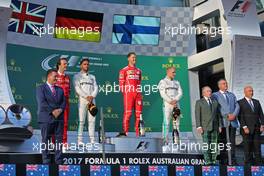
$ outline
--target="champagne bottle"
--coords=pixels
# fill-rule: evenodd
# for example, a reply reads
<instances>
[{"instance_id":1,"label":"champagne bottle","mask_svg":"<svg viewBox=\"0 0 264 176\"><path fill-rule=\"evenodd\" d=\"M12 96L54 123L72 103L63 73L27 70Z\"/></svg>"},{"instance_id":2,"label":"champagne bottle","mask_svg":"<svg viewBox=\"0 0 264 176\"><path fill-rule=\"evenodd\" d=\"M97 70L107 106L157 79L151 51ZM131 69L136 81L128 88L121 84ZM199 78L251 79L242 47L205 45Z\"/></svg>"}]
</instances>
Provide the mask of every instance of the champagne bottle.
<instances>
[{"instance_id":1,"label":"champagne bottle","mask_svg":"<svg viewBox=\"0 0 264 176\"><path fill-rule=\"evenodd\" d=\"M177 128L176 121L177 120L173 118L173 129L172 134L173 140L173 144L179 144L179 132Z\"/></svg>"},{"instance_id":2,"label":"champagne bottle","mask_svg":"<svg viewBox=\"0 0 264 176\"><path fill-rule=\"evenodd\" d=\"M101 124L102 126L101 119L100 121L98 133L98 142L101 143L102 141L102 136L101 131L102 133L102 129Z\"/></svg>"},{"instance_id":3,"label":"champagne bottle","mask_svg":"<svg viewBox=\"0 0 264 176\"><path fill-rule=\"evenodd\" d=\"M139 125L140 125L139 128L140 132L140 136L145 136L145 131L144 122L142 117L142 113L140 116L140 120Z\"/></svg>"}]
</instances>

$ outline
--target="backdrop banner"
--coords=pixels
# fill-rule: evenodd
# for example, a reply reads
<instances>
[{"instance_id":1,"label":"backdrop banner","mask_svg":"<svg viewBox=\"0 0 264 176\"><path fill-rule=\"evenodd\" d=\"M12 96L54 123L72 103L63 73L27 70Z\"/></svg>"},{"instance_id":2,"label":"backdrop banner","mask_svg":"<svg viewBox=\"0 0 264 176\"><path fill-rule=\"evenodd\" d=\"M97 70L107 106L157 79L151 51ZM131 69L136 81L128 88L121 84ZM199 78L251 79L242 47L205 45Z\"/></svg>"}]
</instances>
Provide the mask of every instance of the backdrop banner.
<instances>
[{"instance_id":1,"label":"backdrop banner","mask_svg":"<svg viewBox=\"0 0 264 176\"><path fill-rule=\"evenodd\" d=\"M69 125L69 130L73 131L77 130L78 118L78 98L75 93L72 81L73 75L80 71L79 62L83 57L89 57L90 61L90 73L95 75L99 88L99 92L96 98L96 102L98 107L103 109L105 117L105 124L106 132L114 132L122 130L123 109L123 99L118 87L118 71L127 65L127 59L125 55L116 55L89 53L89 49L85 52L62 51L38 48L9 44L7 46L7 66L11 89L13 95L16 103L21 104L29 108L33 117L32 126L38 129L36 112L37 108L35 93L36 87L45 82L46 70L55 67L58 58L62 57L67 57L69 64L67 72L70 76L71 80L70 110ZM137 67L142 70L142 86L140 87L143 97L143 116L147 132L161 132L163 116L162 109L162 100L157 88L159 81L165 77L167 67L172 66L176 66L176 79L180 81L184 94L180 102L182 111L182 114L180 130L184 132L190 132L192 129L192 123L190 113L189 83L188 78L187 57L180 56L174 57L150 56L137 56ZM130 131L134 131L134 115L131 120ZM96 129L99 123L99 114L97 116Z\"/></svg>"}]
</instances>

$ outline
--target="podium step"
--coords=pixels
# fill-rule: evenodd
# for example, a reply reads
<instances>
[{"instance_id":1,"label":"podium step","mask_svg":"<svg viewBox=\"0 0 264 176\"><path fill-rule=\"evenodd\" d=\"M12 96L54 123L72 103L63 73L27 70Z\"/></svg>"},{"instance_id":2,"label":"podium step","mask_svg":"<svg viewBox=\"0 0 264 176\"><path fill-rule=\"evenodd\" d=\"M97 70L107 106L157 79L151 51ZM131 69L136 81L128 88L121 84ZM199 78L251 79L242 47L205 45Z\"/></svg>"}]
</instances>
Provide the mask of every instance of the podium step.
<instances>
[{"instance_id":1,"label":"podium step","mask_svg":"<svg viewBox=\"0 0 264 176\"><path fill-rule=\"evenodd\" d=\"M111 143L115 145L115 152L120 153L161 153L162 151L162 139L158 138L137 137L113 137L111 138L110 139Z\"/></svg>"}]
</instances>

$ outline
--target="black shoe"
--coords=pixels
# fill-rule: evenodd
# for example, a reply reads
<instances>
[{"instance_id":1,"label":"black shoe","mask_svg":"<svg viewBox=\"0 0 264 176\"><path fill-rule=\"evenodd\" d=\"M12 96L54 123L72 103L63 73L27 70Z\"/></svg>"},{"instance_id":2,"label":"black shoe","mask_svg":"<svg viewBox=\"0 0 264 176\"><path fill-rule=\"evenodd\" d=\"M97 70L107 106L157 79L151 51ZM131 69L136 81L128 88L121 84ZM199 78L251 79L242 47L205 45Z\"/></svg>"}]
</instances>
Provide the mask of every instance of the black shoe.
<instances>
[{"instance_id":1,"label":"black shoe","mask_svg":"<svg viewBox=\"0 0 264 176\"><path fill-rule=\"evenodd\" d=\"M120 132L120 133L115 136L117 137L126 137L127 136L125 132Z\"/></svg>"}]
</instances>

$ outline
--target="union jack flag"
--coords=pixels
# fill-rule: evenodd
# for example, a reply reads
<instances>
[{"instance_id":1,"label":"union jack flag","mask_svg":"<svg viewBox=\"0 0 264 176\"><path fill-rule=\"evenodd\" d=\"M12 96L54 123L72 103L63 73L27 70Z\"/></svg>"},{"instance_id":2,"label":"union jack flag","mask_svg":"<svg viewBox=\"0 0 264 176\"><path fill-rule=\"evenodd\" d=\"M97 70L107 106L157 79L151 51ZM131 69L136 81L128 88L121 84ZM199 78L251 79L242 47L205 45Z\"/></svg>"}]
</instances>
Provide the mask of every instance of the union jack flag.
<instances>
[{"instance_id":1,"label":"union jack flag","mask_svg":"<svg viewBox=\"0 0 264 176\"><path fill-rule=\"evenodd\" d=\"M69 167L71 166L67 165L59 165L59 171L69 171Z\"/></svg>"},{"instance_id":2,"label":"union jack flag","mask_svg":"<svg viewBox=\"0 0 264 176\"><path fill-rule=\"evenodd\" d=\"M91 172L92 171L100 171L101 167L102 166L92 165L90 167Z\"/></svg>"},{"instance_id":3,"label":"union jack flag","mask_svg":"<svg viewBox=\"0 0 264 176\"><path fill-rule=\"evenodd\" d=\"M120 166L120 171L129 171L130 170L130 166Z\"/></svg>"},{"instance_id":4,"label":"union jack flag","mask_svg":"<svg viewBox=\"0 0 264 176\"><path fill-rule=\"evenodd\" d=\"M0 170L3 171L4 169L4 164L0 164Z\"/></svg>"},{"instance_id":5,"label":"union jack flag","mask_svg":"<svg viewBox=\"0 0 264 176\"><path fill-rule=\"evenodd\" d=\"M41 33L41 29L44 25L45 17L47 8L46 6L30 3L16 0L12 0L11 5L11 7L13 10L12 16L9 22L8 30L14 32L37 35L39 36Z\"/></svg>"},{"instance_id":6,"label":"union jack flag","mask_svg":"<svg viewBox=\"0 0 264 176\"><path fill-rule=\"evenodd\" d=\"M38 169L38 165L26 165L26 170L29 171L37 171Z\"/></svg>"}]
</instances>

